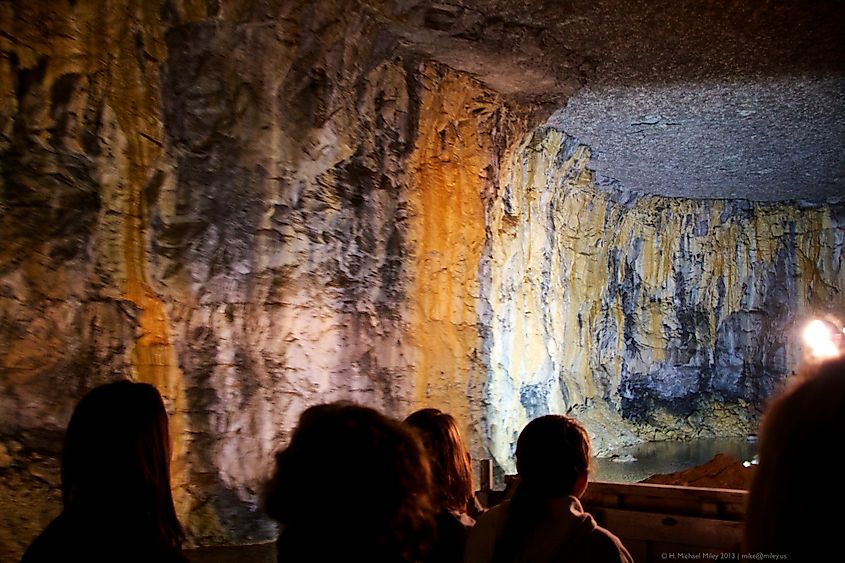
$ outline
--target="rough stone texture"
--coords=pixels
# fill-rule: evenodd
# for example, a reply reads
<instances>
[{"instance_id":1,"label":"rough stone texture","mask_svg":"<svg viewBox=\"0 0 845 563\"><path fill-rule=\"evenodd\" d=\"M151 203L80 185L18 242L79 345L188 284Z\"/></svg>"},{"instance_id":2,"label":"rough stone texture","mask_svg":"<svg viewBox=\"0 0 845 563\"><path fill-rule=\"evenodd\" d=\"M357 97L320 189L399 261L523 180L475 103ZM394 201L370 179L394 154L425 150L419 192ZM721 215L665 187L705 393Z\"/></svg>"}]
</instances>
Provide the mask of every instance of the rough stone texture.
<instances>
[{"instance_id":1,"label":"rough stone texture","mask_svg":"<svg viewBox=\"0 0 845 563\"><path fill-rule=\"evenodd\" d=\"M153 269L174 330L175 347L184 372L191 436L191 471L211 481L191 494L222 516L238 504L254 507L272 452L285 441L301 410L314 402L349 399L371 404L399 417L420 405L436 403L456 413L480 449L483 439L476 430L482 412L465 399L483 382L483 368L473 353L479 346L475 301L479 293L477 271L484 235L482 199L495 177L494 163L507 109L502 99L444 68L422 62L388 37L378 36L370 18L304 10L289 21L255 24L196 22L175 27L166 35L169 58L163 98L166 134L176 173L163 183L151 210ZM200 538L221 536L226 530L204 517L196 533ZM249 62L255 52L263 53L260 64ZM232 498L221 503L221 490Z\"/></svg>"},{"instance_id":2,"label":"rough stone texture","mask_svg":"<svg viewBox=\"0 0 845 563\"><path fill-rule=\"evenodd\" d=\"M158 6L148 3L129 8L90 3L60 6L43 1L0 5L3 56L0 71L0 161L2 168L0 231L0 366L2 370L2 436L16 435L23 445L14 452L11 467L4 469L3 498L17 499L29 489L33 498L9 508L0 538L1 557L13 559L58 508L54 481L49 495L32 478L30 451L36 451L55 472L62 431L77 400L91 387L122 375L156 384L166 397L175 436L186 434L183 381L169 338L170 327L162 303L149 282L146 232L148 191L159 183L162 149L157 88L159 66L165 55ZM174 480L179 506L185 507L186 462L183 438L174 440ZM35 442L30 435L49 433L53 439Z\"/></svg>"},{"instance_id":3,"label":"rough stone texture","mask_svg":"<svg viewBox=\"0 0 845 563\"><path fill-rule=\"evenodd\" d=\"M842 204L816 207L741 201L672 199L598 190L589 163L589 149L553 128L541 129L513 156L491 215L490 345L487 432L496 460L509 470L515 437L526 422L541 413L570 411L586 419L599 451L627 442L633 434L657 439L739 434L753 430L756 414L753 407L762 405L780 379L795 368L801 356L797 334L803 322L816 311L842 314L845 273L841 263L845 210Z\"/></svg>"},{"instance_id":4,"label":"rough stone texture","mask_svg":"<svg viewBox=\"0 0 845 563\"><path fill-rule=\"evenodd\" d=\"M42 529L59 513L61 505L60 478L60 468L55 456L55 447L50 442L60 438L59 432L41 432L37 429L16 435L13 439L4 435L2 448L6 454L0 462L0 555L3 561L17 561L29 535ZM27 537L21 538L21 533Z\"/></svg>"},{"instance_id":5,"label":"rough stone texture","mask_svg":"<svg viewBox=\"0 0 845 563\"><path fill-rule=\"evenodd\" d=\"M7 2L0 4L0 509L0 558L13 560L59 508L56 480L62 431L78 398L93 386L123 376L154 383L166 397L174 439L174 484L178 510L194 543L227 543L271 538L275 529L259 515L258 496L274 450L284 444L301 410L315 402L351 398L401 417L417 407L435 405L457 414L478 458L492 455L509 470L514 437L528 417L550 411L576 413L589 425L600 449L623 441L745 431L769 390L798 360L790 327L817 304L842 308L842 207L660 199L595 185L586 148L554 129L530 130L593 77L597 54L584 55L581 39L554 59L541 56L567 39L555 30L569 17L554 4L480 3L477 11L459 3L401 2L162 1L158 2Z\"/></svg>"},{"instance_id":6,"label":"rough stone texture","mask_svg":"<svg viewBox=\"0 0 845 563\"><path fill-rule=\"evenodd\" d=\"M162 390L171 414L177 508L194 543L233 542L273 537L275 529L257 513L259 493L275 449L283 445L300 412L310 404L337 399L357 400L399 416L433 402L457 413L478 455L484 455L480 405L468 400L484 383L476 309L480 288L478 271L484 243L484 202L493 192L508 132L524 126L529 107L511 113L506 100L445 67L423 60L346 3L318 11L307 2L278 9L270 21L261 6L225 4L212 16L187 4L133 7L81 3L61 9L46 4L4 5L4 28L15 32L4 40L2 234L1 284L2 435L25 441L29 429L44 428L55 434L45 454L55 470L61 434L75 403L88 388L121 376L152 382ZM59 508L33 485L38 502L10 507L2 533L2 552L15 556ZM20 487L14 474L2 468L5 491ZM23 452L9 466L31 466Z\"/></svg>"},{"instance_id":7,"label":"rough stone texture","mask_svg":"<svg viewBox=\"0 0 845 563\"><path fill-rule=\"evenodd\" d=\"M602 183L610 183L643 193L677 197L703 197L742 198L760 201L842 199L845 194L845 161L842 157L842 141L845 137L845 77L788 77L764 79L638 87L594 85L574 96L555 118L556 125L593 148L592 166L602 177Z\"/></svg>"},{"instance_id":8,"label":"rough stone texture","mask_svg":"<svg viewBox=\"0 0 845 563\"><path fill-rule=\"evenodd\" d=\"M558 126L593 148L593 165L607 181L619 182L624 189L675 197L732 198L772 201L788 199L817 201L845 197L845 56L845 4L832 0L809 3L799 0L776 2L673 0L460 0L439 2L404 0L391 20L397 32L421 49L457 68L471 73L496 90L565 106L558 116Z\"/></svg>"}]
</instances>

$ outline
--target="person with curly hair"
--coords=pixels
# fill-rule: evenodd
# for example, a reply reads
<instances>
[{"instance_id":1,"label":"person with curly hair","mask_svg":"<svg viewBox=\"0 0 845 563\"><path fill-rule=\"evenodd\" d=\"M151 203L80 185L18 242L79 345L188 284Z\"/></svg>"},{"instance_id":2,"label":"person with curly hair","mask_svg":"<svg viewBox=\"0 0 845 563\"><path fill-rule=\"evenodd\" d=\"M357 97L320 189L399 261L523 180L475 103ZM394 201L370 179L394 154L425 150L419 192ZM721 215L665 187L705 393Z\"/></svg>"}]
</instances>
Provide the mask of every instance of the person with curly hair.
<instances>
[{"instance_id":1,"label":"person with curly hair","mask_svg":"<svg viewBox=\"0 0 845 563\"><path fill-rule=\"evenodd\" d=\"M334 403L310 407L302 414L288 446L276 455L275 474L267 486L265 501L267 513L281 524L281 532L277 542L278 560L288 563L308 562L365 561L375 563L411 563L424 559L433 537L435 511L432 496L431 473L421 442L410 429L370 408L348 403Z\"/></svg>"}]
</instances>

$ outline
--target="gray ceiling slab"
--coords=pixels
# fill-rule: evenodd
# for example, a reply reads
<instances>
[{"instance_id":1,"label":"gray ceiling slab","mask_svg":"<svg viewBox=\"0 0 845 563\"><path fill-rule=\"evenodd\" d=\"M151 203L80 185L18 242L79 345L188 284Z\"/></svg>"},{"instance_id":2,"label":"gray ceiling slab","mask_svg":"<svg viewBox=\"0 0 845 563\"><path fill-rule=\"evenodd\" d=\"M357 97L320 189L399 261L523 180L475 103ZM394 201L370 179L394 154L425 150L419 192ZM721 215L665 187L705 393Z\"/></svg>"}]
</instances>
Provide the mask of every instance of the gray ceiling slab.
<instances>
[{"instance_id":1,"label":"gray ceiling slab","mask_svg":"<svg viewBox=\"0 0 845 563\"><path fill-rule=\"evenodd\" d=\"M677 197L712 198L740 198L765 201L790 199L816 201L836 198L845 193L845 96L845 78L779 77L717 83L691 83L644 87L588 86L571 98L565 108L554 115L550 122L592 148L592 166L597 173L631 191Z\"/></svg>"},{"instance_id":2,"label":"gray ceiling slab","mask_svg":"<svg viewBox=\"0 0 845 563\"><path fill-rule=\"evenodd\" d=\"M439 2L405 0L393 2L388 18L393 31L412 47L459 70L470 73L493 88L520 99L552 104L557 110L549 121L592 148L594 169L602 179L628 191L680 197L823 202L845 198L845 2L837 0L745 0L470 0Z\"/></svg>"}]
</instances>

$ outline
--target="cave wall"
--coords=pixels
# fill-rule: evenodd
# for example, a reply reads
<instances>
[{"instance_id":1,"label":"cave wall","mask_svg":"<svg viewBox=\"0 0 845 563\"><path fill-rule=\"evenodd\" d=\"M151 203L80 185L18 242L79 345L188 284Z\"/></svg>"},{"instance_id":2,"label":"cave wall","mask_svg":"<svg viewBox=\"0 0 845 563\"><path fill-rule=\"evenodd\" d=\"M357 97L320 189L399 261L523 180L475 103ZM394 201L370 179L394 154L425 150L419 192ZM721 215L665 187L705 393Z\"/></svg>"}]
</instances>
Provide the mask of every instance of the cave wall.
<instances>
[{"instance_id":1,"label":"cave wall","mask_svg":"<svg viewBox=\"0 0 845 563\"><path fill-rule=\"evenodd\" d=\"M474 80L421 57L378 28L376 18L352 1L316 8L310 3L139 3L82 2L65 4L23 2L3 5L2 67L2 254L0 258L0 392L1 551L14 557L58 511L58 456L63 429L77 400L91 387L123 376L155 384L166 398L174 440L174 488L178 511L193 542L246 541L272 537L275 529L255 512L274 451L284 444L301 411L311 404L340 399L355 400L399 416L434 403L458 415L478 455L484 455L481 403L466 399L480 396L485 379L478 322L479 270L485 243L484 212L494 193L500 158L515 131L525 131L532 107L515 107Z\"/></svg>"},{"instance_id":2,"label":"cave wall","mask_svg":"<svg viewBox=\"0 0 845 563\"><path fill-rule=\"evenodd\" d=\"M400 417L421 406L436 405L457 415L477 457L493 455L508 470L513 438L530 415L571 410L588 421L599 445L625 440L745 430L776 378L794 367L796 353L784 329L813 304L841 302L842 208L634 198L598 190L588 169L588 150L553 129L536 132L538 108L503 97L468 76L427 59L381 28L377 9L350 2L174 2L3 2L0 71L0 554L13 559L59 509L57 460L62 432L77 399L97 384L125 376L155 384L166 397L174 438L174 488L179 512L194 542L244 541L272 537L274 528L256 514L257 500L274 450L284 444L300 412L310 404L337 399L356 400ZM757 368L773 376L754 378Z\"/></svg>"},{"instance_id":3,"label":"cave wall","mask_svg":"<svg viewBox=\"0 0 845 563\"><path fill-rule=\"evenodd\" d=\"M491 286L488 294L491 332L487 396L488 440L497 461L510 468L515 438L528 419L547 412L574 412L590 429L595 449L602 450L638 439L677 439L744 434L755 431L760 409L784 376L794 371L802 360L799 331L810 315L845 312L845 271L841 263L845 226L845 205L781 204L636 196L596 184L588 148L554 128L539 128L507 164L491 217Z\"/></svg>"},{"instance_id":4,"label":"cave wall","mask_svg":"<svg viewBox=\"0 0 845 563\"><path fill-rule=\"evenodd\" d=\"M176 356L167 309L151 275L148 238L149 196L169 170L164 150L159 77L166 51L159 7L149 2L129 7L99 3L14 2L0 6L3 33L0 42L0 164L0 241L0 427L3 480L0 486L0 559L16 560L21 549L59 510L57 449L74 404L89 388L122 376L156 384L166 398L174 436L174 480L176 501L184 508L187 477L186 440L178 438L188 433L183 373Z\"/></svg>"}]
</instances>

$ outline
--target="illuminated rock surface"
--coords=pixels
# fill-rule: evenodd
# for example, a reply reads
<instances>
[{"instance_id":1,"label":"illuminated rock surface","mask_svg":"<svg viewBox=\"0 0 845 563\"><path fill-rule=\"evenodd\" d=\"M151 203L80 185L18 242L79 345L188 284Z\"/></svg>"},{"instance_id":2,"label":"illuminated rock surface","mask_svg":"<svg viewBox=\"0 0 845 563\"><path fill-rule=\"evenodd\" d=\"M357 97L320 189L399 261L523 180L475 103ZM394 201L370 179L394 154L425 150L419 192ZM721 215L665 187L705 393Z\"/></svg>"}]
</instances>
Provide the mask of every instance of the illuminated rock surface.
<instances>
[{"instance_id":1,"label":"illuminated rock surface","mask_svg":"<svg viewBox=\"0 0 845 563\"><path fill-rule=\"evenodd\" d=\"M548 412L573 412L589 426L598 450L638 440L744 433L753 427L766 396L800 359L792 329L817 307L842 312L843 205L678 199L638 196L594 180L589 147L550 127L533 130L590 78L588 60L574 51L556 61L543 61L530 23L491 25L480 35L469 10L414 3L404 12L379 3L327 2L136 2L136 4L19 2L0 4L0 242L0 559L13 559L59 509L57 453L72 407L88 388L124 376L155 384L166 396L174 439L174 482L179 512L193 542L236 542L273 537L273 527L258 515L259 494L274 450L284 444L300 412L309 404L338 399L358 400L400 417L421 406L437 406L459 417L476 457L491 457L511 472L513 440L527 419Z\"/></svg>"},{"instance_id":2,"label":"illuminated rock surface","mask_svg":"<svg viewBox=\"0 0 845 563\"><path fill-rule=\"evenodd\" d=\"M490 405L488 436L496 459L504 464L512 452L514 438L526 422L541 413L573 411L586 422L598 450L626 442L632 433L652 440L740 434L754 430L757 411L780 379L796 367L801 353L796 335L811 312L841 306L845 275L840 258L843 242L843 205L804 207L784 204L636 197L597 189L589 165L589 150L561 132L540 128L514 157L492 216L491 286L489 295L492 333L487 394ZM614 414L626 420L613 425Z\"/></svg>"}]
</instances>

